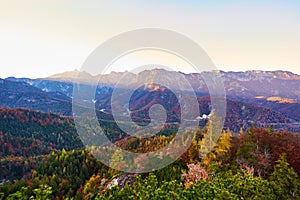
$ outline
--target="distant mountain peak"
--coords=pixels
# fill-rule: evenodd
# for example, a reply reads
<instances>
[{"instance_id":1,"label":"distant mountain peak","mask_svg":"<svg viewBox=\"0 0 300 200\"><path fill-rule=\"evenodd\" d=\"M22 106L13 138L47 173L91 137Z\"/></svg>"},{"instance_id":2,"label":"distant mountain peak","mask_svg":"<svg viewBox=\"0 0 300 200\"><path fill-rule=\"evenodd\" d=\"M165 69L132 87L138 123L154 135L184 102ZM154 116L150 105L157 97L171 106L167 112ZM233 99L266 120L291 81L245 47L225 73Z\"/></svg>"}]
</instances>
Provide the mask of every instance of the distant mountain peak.
<instances>
[{"instance_id":1,"label":"distant mountain peak","mask_svg":"<svg viewBox=\"0 0 300 200\"><path fill-rule=\"evenodd\" d=\"M42 79L50 80L54 80L70 82L78 82L76 81L85 82L91 82L95 81L96 78L90 74L84 71L80 71L76 69L72 71L68 71L61 73L55 74L48 77Z\"/></svg>"}]
</instances>

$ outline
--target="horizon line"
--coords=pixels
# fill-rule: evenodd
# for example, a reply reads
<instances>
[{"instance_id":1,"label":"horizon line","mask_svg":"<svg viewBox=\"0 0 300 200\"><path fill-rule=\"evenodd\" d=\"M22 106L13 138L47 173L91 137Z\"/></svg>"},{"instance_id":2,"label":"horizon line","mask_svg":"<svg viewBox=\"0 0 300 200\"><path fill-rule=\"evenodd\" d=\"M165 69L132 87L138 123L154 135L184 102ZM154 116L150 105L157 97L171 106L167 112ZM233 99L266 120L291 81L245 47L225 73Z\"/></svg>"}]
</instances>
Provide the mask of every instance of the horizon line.
<instances>
[{"instance_id":1,"label":"horizon line","mask_svg":"<svg viewBox=\"0 0 300 200\"><path fill-rule=\"evenodd\" d=\"M296 73L292 71L286 70L276 69L278 70L259 70L255 69L241 70L236 70L238 71L233 70L229 70L215 69L216 70L197 72L185 72L178 70L172 70L172 71L184 74L199 74L205 72L216 72L233 73L237 73L256 72L284 72L291 73L295 75L300 76L300 74ZM139 74L127 70L123 71L110 71L109 73L99 74L94 75L88 72L79 70L76 68L73 70L69 70L62 72L55 73L50 75L46 77L39 77L35 78L23 76L21 77L17 77L13 75L11 76L4 77L0 77L1 79L14 78L20 78L39 79L45 79L50 78L53 76L62 74L66 73L77 72L81 72L86 73L94 77L97 76L102 75L106 75L114 73L123 73L128 72L134 74ZM163 70L171 72L171 70L169 70L162 68L154 68L148 70ZM146 69L142 71L147 71L147 69Z\"/></svg>"}]
</instances>

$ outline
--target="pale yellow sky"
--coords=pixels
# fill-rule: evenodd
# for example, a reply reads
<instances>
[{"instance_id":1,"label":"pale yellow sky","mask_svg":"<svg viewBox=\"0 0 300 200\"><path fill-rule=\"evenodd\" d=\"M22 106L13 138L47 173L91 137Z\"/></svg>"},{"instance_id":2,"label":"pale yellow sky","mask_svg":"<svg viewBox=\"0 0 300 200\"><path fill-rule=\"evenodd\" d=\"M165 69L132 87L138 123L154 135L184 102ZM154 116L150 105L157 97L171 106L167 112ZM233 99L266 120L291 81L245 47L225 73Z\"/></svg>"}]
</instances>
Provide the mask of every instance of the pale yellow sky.
<instances>
[{"instance_id":1,"label":"pale yellow sky","mask_svg":"<svg viewBox=\"0 0 300 200\"><path fill-rule=\"evenodd\" d=\"M185 35L198 43L207 53L219 69L227 71L240 71L252 69L271 70L286 70L300 74L300 4L296 1L224 1L219 0L211 1L173 1L169 0L163 1L102 1L43 0L11 1L0 0L0 77L14 76L21 77L25 76L35 78L74 69L79 69L89 54L104 41L122 32L145 27L152 27L169 29ZM165 56L161 61L151 52L148 58L141 57L135 60L131 58L126 58L119 62L119 66L126 65L124 69L132 65L153 63L162 64L168 64L167 60L173 56ZM175 59L169 63L181 65L181 71L189 71L182 62Z\"/></svg>"}]
</instances>

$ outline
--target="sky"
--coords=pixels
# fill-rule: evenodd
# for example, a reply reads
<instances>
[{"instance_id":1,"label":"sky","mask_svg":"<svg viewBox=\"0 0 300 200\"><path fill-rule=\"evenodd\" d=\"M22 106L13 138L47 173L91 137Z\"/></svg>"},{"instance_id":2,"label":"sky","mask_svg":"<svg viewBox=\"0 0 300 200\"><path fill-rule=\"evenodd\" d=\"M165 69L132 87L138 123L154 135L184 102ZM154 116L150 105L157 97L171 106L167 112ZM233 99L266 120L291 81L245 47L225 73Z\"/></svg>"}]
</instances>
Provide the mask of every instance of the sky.
<instances>
[{"instance_id":1,"label":"sky","mask_svg":"<svg viewBox=\"0 0 300 200\"><path fill-rule=\"evenodd\" d=\"M285 70L300 74L300 5L299 1L256 0L234 1L217 0L205 1L188 0L184 1L168 0L161 1L155 0L150 1L144 0L119 1L111 0L107 1L95 0L9 0L0 0L0 77L4 78L9 76L34 78L45 77L53 74L80 68L92 51L103 42L114 36L124 32L140 28L151 27L173 30L187 36L199 44L206 52L216 65L217 69L227 71L264 70ZM164 52L156 52L146 51L134 53L115 62L111 67L111 71L122 71L133 66L148 64L160 64L174 66L178 70L186 72L190 71L189 65L173 55L168 55Z\"/></svg>"}]
</instances>

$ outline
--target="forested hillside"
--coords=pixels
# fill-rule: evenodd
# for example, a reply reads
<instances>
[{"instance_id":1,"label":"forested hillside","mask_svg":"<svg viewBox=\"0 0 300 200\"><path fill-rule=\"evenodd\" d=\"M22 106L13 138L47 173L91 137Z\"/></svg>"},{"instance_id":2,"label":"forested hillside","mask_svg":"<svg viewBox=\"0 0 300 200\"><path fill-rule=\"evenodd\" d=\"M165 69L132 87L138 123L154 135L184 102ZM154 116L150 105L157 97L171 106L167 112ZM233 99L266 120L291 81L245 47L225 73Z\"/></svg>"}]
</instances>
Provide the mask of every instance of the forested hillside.
<instances>
[{"instance_id":1,"label":"forested hillside","mask_svg":"<svg viewBox=\"0 0 300 200\"><path fill-rule=\"evenodd\" d=\"M3 198L12 199L52 199L56 198L61 199L73 198L78 199L164 199L168 198L175 199L300 199L300 139L299 134L284 132L275 132L272 128L262 129L253 127L247 131L233 134L228 130L223 132L212 152L204 156L199 154L202 145L206 138L204 133L210 128L209 124L204 128L197 131L194 141L190 147L177 161L165 168L150 173L140 174L128 174L111 169L98 161L86 150L67 150L55 151L36 160L34 168L22 179L1 185L0 194ZM156 136L152 138L140 140L127 138L117 141L115 144L125 149L143 151L150 151L161 146L172 140L173 135L167 136ZM27 165L31 163L33 157L28 157L22 165ZM1 166L11 157L11 156L1 158Z\"/></svg>"}]
</instances>

